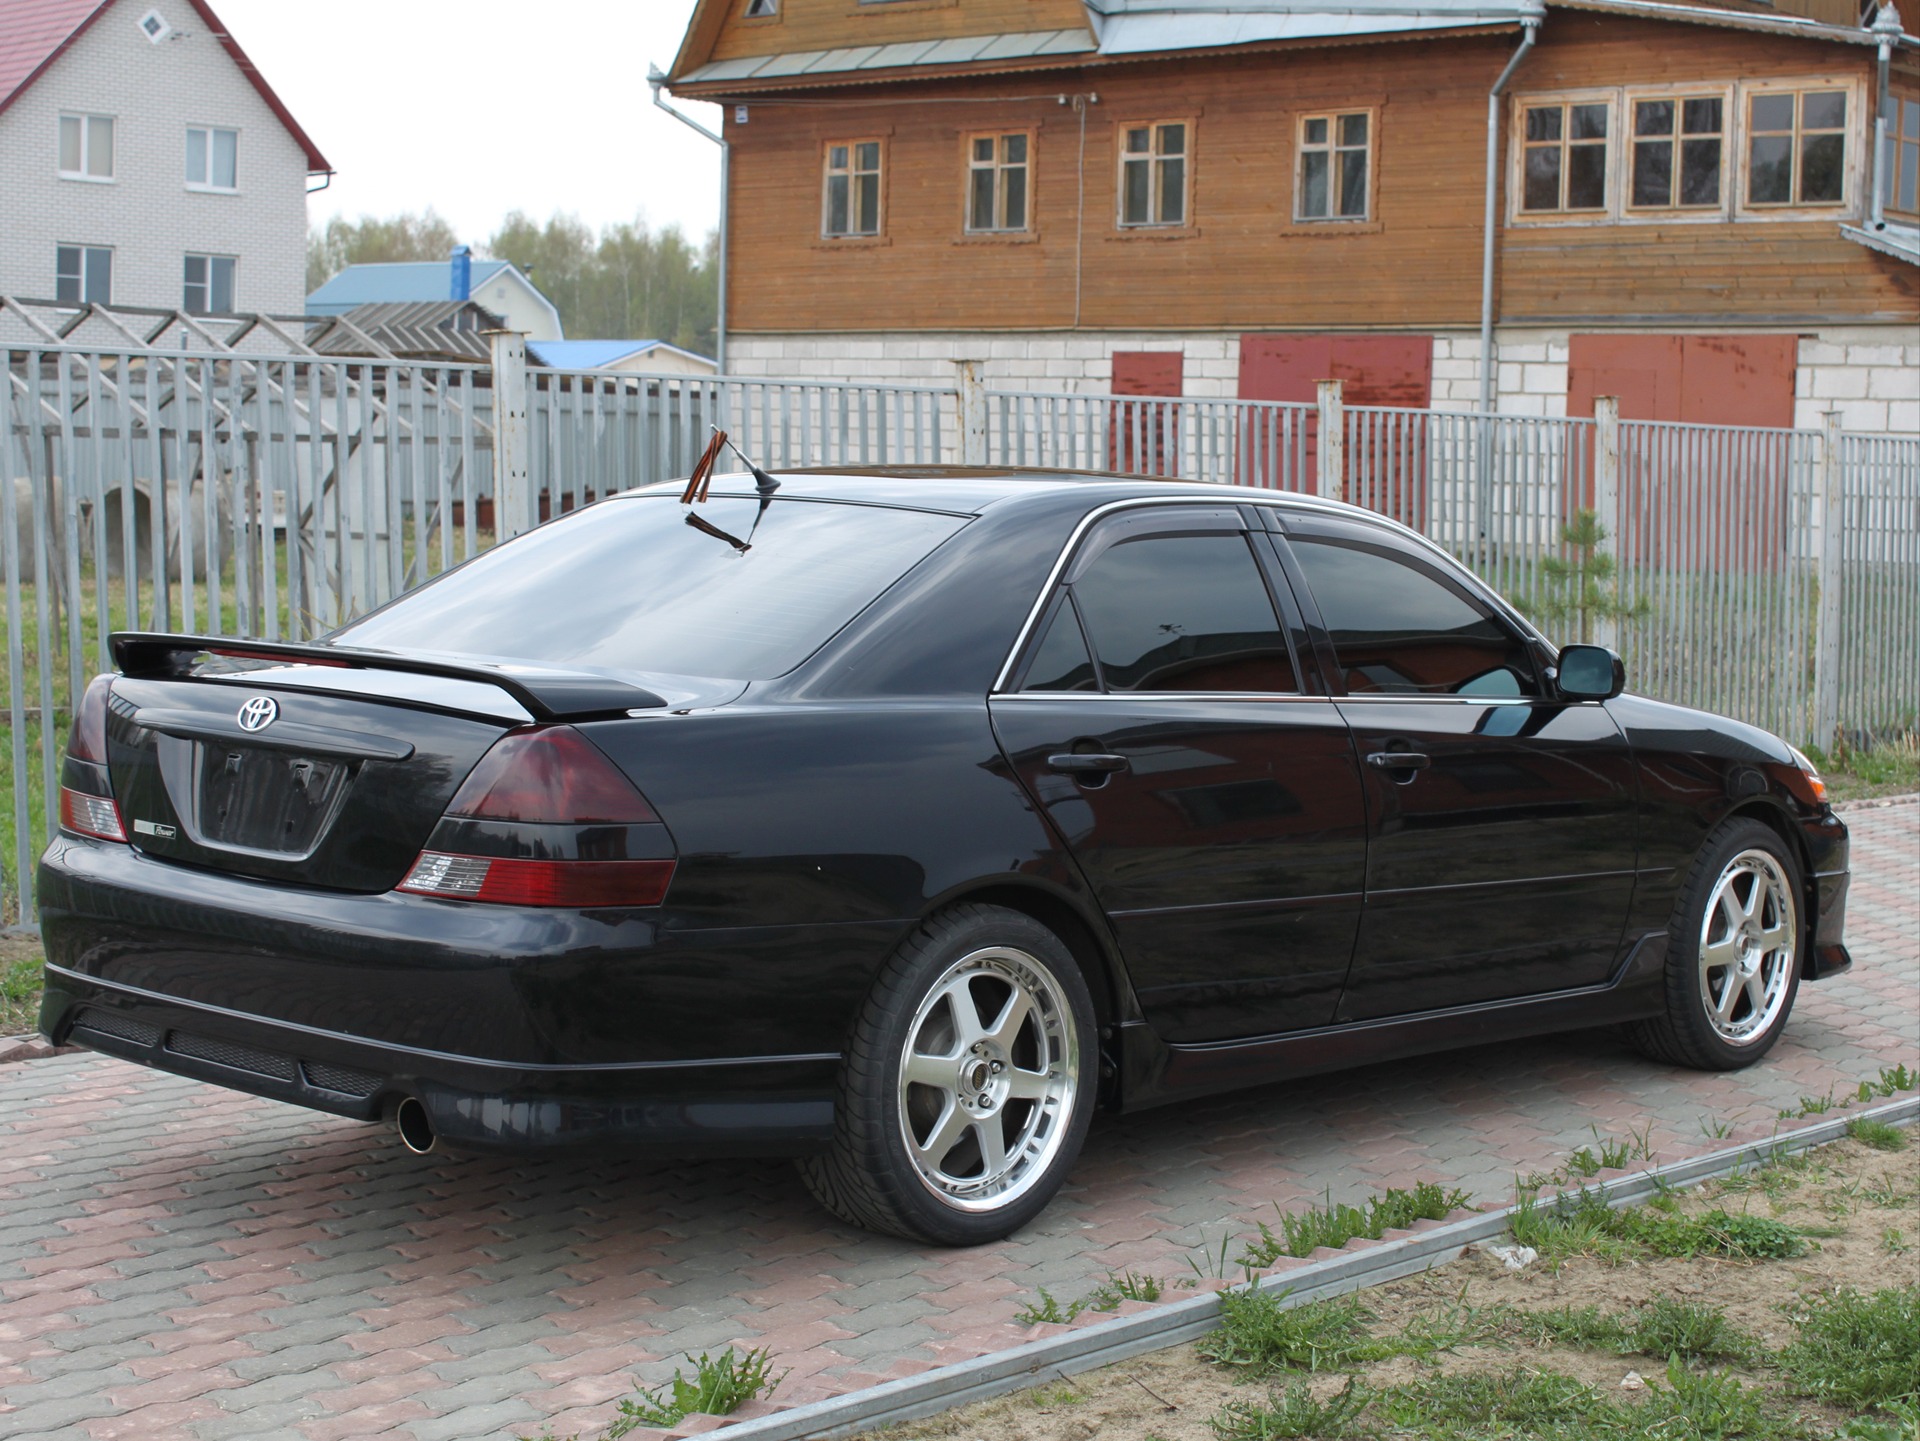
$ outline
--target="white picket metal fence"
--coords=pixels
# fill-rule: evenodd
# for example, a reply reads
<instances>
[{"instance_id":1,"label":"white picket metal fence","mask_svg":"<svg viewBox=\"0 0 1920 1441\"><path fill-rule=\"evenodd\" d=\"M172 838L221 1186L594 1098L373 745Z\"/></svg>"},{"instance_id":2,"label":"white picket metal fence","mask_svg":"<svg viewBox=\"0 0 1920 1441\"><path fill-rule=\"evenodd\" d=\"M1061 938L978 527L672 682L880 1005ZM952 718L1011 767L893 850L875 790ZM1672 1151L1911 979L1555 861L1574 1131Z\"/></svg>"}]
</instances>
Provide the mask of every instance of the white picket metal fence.
<instances>
[{"instance_id":1,"label":"white picket metal fence","mask_svg":"<svg viewBox=\"0 0 1920 1441\"><path fill-rule=\"evenodd\" d=\"M1344 406L1334 384L1313 404L989 390L966 368L955 387L531 370L510 341L486 365L41 343L0 346L0 566L5 592L6 693L0 700L0 922L33 919L30 875L57 804L58 764L72 708L117 628L182 629L242 638L311 639L471 556L503 535L633 486L685 476L715 424L769 469L963 463L1118 471L1334 495L1394 517L1435 539L1566 640L1582 632L1622 649L1635 690L1749 719L1796 740L1911 728L1920 705L1920 438L1621 422L1604 402L1599 419L1552 419ZM1590 614L1552 609L1567 569L1597 557L1615 566L1610 605ZM1584 510L1596 511L1607 535L1586 555L1565 536Z\"/></svg>"}]
</instances>

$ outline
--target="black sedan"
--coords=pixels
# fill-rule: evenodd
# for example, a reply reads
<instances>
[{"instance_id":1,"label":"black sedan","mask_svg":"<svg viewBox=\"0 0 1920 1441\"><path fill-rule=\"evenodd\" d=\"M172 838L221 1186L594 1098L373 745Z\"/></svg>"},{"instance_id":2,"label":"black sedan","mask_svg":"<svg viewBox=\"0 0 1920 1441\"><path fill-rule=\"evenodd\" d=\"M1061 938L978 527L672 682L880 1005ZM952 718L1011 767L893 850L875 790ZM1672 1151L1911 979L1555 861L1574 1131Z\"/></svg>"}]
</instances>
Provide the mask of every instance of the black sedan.
<instances>
[{"instance_id":1,"label":"black sedan","mask_svg":"<svg viewBox=\"0 0 1920 1441\"><path fill-rule=\"evenodd\" d=\"M1618 658L1595 646L1556 647L1440 549L1390 521L1334 502L1246 489L1111 477L937 470L715 478L706 496L639 490L561 517L308 646L124 633L80 709L63 772L61 829L40 866L48 1038L348 1117L391 1120L414 1150L646 1145L677 1153L790 1152L821 1203L856 1224L948 1245L1003 1237L1042 1209L1074 1162L1097 1105L1123 1109L1465 1044L1618 1023L1658 1062L1721 1070L1752 1064L1779 1038L1800 983L1842 972L1848 836L1804 756L1752 726L1624 694Z\"/></svg>"}]
</instances>

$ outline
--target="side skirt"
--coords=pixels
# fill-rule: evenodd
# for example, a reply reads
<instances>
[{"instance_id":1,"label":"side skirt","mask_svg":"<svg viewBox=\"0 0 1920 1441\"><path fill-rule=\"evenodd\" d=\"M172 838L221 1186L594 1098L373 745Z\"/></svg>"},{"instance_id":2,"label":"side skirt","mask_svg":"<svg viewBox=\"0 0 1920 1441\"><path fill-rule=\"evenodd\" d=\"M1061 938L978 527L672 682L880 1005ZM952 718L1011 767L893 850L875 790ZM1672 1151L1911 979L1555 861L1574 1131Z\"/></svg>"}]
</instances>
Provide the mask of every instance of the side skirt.
<instances>
[{"instance_id":1,"label":"side skirt","mask_svg":"<svg viewBox=\"0 0 1920 1441\"><path fill-rule=\"evenodd\" d=\"M1643 1019L1661 1011L1668 934L1663 930L1641 936L1612 980L1603 985L1242 1040L1175 1046L1161 1041L1143 1021L1115 1028L1121 1064L1121 1111L1133 1111L1176 1100L1446 1050Z\"/></svg>"}]
</instances>

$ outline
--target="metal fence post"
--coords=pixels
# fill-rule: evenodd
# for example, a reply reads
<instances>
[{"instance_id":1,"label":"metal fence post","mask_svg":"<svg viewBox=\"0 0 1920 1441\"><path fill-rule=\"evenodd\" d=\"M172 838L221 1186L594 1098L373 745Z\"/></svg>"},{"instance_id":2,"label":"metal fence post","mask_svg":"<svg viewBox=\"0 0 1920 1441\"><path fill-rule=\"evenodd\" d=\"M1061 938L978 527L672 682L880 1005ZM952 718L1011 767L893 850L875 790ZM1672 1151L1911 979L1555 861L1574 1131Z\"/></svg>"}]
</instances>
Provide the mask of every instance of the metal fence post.
<instances>
[{"instance_id":1,"label":"metal fence post","mask_svg":"<svg viewBox=\"0 0 1920 1441\"><path fill-rule=\"evenodd\" d=\"M529 469L528 377L524 334L505 330L489 331L494 398L495 432L493 453L496 538L502 542L532 528L537 522Z\"/></svg>"},{"instance_id":2,"label":"metal fence post","mask_svg":"<svg viewBox=\"0 0 1920 1441\"><path fill-rule=\"evenodd\" d=\"M958 374L958 398L961 444L961 464L984 465L988 463L988 407L985 387L981 372L984 362L978 359L963 359L955 361Z\"/></svg>"},{"instance_id":3,"label":"metal fence post","mask_svg":"<svg viewBox=\"0 0 1920 1441\"><path fill-rule=\"evenodd\" d=\"M1841 464L1841 413L1825 412L1816 475L1816 587L1813 742L1822 747L1832 747L1839 725L1842 575L1843 474Z\"/></svg>"},{"instance_id":4,"label":"metal fence post","mask_svg":"<svg viewBox=\"0 0 1920 1441\"><path fill-rule=\"evenodd\" d=\"M1337 379L1317 380L1318 426L1319 433L1316 455L1316 493L1322 497L1344 500L1345 436L1342 382Z\"/></svg>"},{"instance_id":5,"label":"metal fence post","mask_svg":"<svg viewBox=\"0 0 1920 1441\"><path fill-rule=\"evenodd\" d=\"M1594 415L1596 427L1593 507L1599 528L1599 539L1595 548L1595 559L1607 557L1615 563L1614 596L1623 599L1622 580L1617 568L1620 519L1620 403L1618 397L1602 396L1594 399ZM1603 613L1595 620L1594 643L1619 650L1618 621L1613 614Z\"/></svg>"}]
</instances>

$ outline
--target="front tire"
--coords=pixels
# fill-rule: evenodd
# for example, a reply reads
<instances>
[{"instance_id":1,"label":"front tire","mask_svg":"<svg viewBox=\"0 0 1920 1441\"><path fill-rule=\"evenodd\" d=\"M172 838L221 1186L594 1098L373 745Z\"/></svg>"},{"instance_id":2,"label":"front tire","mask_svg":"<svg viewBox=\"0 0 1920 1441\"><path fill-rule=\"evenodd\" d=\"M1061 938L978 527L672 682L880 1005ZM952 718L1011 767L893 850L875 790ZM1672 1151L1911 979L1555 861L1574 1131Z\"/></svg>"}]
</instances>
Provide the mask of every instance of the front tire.
<instances>
[{"instance_id":1,"label":"front tire","mask_svg":"<svg viewBox=\"0 0 1920 1441\"><path fill-rule=\"evenodd\" d=\"M1734 1070L1755 1063L1774 1046L1792 1009L1801 974L1806 937L1799 910L1804 891L1798 858L1777 833L1758 821L1742 818L1727 822L1712 834L1692 868L1669 930L1665 1014L1629 1028L1635 1045L1653 1059L1703 1070Z\"/></svg>"},{"instance_id":2,"label":"front tire","mask_svg":"<svg viewBox=\"0 0 1920 1441\"><path fill-rule=\"evenodd\" d=\"M1032 918L1004 908L968 903L948 909L920 925L883 968L855 1026L842 1075L832 1148L799 1164L810 1191L829 1211L858 1226L932 1244L963 1246L998 1240L1027 1223L1049 1203L1077 1157L1091 1121L1097 1075L1095 1017L1087 985L1065 944Z\"/></svg>"}]
</instances>

